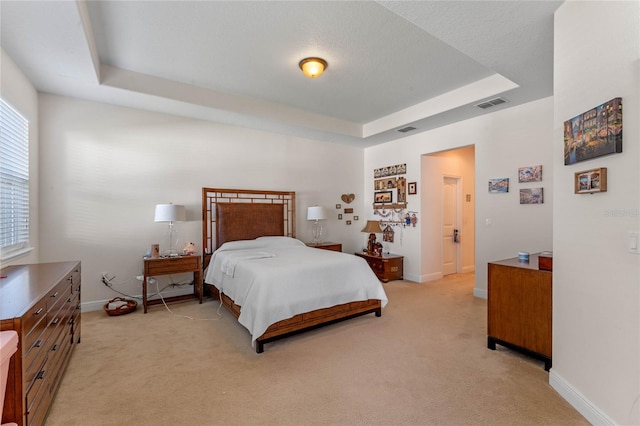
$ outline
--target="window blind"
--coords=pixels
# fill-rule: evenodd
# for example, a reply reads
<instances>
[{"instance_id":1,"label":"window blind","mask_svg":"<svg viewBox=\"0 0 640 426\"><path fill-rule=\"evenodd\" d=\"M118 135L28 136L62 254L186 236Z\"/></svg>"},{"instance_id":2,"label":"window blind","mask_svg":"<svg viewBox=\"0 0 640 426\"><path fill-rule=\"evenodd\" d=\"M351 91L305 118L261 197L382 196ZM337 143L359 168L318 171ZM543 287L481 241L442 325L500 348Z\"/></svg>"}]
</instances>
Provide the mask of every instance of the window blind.
<instances>
[{"instance_id":1,"label":"window blind","mask_svg":"<svg viewBox=\"0 0 640 426\"><path fill-rule=\"evenodd\" d=\"M28 122L25 117L2 99L0 99L0 257L5 258L16 252L29 247L29 143Z\"/></svg>"}]
</instances>

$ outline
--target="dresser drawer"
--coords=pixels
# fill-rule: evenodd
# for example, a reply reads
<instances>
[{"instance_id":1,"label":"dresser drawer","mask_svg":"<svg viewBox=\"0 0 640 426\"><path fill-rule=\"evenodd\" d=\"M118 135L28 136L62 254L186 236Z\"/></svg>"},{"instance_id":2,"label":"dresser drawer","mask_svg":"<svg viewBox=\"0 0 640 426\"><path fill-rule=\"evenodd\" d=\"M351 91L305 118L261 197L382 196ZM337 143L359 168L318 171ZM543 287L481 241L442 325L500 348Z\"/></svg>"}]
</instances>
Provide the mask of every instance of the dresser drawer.
<instances>
[{"instance_id":1,"label":"dresser drawer","mask_svg":"<svg viewBox=\"0 0 640 426\"><path fill-rule=\"evenodd\" d=\"M184 270L196 270L200 268L200 256L183 256L185 257L167 258L147 260L144 262L145 266L145 275L150 276L157 274L162 275L160 274L181 273L186 271Z\"/></svg>"},{"instance_id":2,"label":"dresser drawer","mask_svg":"<svg viewBox=\"0 0 640 426\"><path fill-rule=\"evenodd\" d=\"M27 335L32 333L34 328L38 323L40 321L46 317L46 299L41 299L22 317L23 331L23 335ZM31 342L41 333L36 332L31 341ZM45 323L38 326L43 328L47 324ZM25 346L24 344L21 346Z\"/></svg>"},{"instance_id":3,"label":"dresser drawer","mask_svg":"<svg viewBox=\"0 0 640 426\"><path fill-rule=\"evenodd\" d=\"M46 356L48 345L47 341L50 336L49 330L44 330L38 337L31 347L28 348L23 362L24 367L24 380L27 388L38 372Z\"/></svg>"},{"instance_id":4,"label":"dresser drawer","mask_svg":"<svg viewBox=\"0 0 640 426\"><path fill-rule=\"evenodd\" d=\"M46 298L47 304L47 310L50 312L54 310L58 310L61 303L65 302L71 294L71 285L65 280L58 285L52 290L48 293Z\"/></svg>"}]
</instances>

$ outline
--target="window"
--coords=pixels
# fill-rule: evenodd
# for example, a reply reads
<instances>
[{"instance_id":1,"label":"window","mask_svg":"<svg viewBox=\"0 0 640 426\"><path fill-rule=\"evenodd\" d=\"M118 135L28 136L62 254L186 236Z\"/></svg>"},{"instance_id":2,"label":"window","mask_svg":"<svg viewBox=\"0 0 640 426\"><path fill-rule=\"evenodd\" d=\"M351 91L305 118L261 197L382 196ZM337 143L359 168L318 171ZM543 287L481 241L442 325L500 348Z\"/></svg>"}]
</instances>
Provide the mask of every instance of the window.
<instances>
[{"instance_id":1,"label":"window","mask_svg":"<svg viewBox=\"0 0 640 426\"><path fill-rule=\"evenodd\" d=\"M0 258L6 259L18 254L29 248L29 139L28 122L25 117L0 98Z\"/></svg>"}]
</instances>

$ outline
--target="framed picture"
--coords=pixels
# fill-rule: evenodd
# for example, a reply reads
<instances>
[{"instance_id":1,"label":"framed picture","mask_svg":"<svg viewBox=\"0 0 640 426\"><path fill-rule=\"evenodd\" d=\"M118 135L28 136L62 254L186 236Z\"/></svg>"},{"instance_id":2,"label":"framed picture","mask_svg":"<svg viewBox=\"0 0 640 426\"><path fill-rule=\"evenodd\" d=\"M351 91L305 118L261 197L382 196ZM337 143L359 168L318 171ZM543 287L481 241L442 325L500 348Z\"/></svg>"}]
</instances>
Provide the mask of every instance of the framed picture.
<instances>
[{"instance_id":1,"label":"framed picture","mask_svg":"<svg viewBox=\"0 0 640 426\"><path fill-rule=\"evenodd\" d=\"M342 209L341 204L336 204L336 209L341 209L341 207Z\"/></svg>"},{"instance_id":2,"label":"framed picture","mask_svg":"<svg viewBox=\"0 0 640 426\"><path fill-rule=\"evenodd\" d=\"M353 220L355 221L359 220L359 216L354 216Z\"/></svg>"},{"instance_id":3,"label":"framed picture","mask_svg":"<svg viewBox=\"0 0 640 426\"><path fill-rule=\"evenodd\" d=\"M529 188L527 189L520 189L520 204L543 204L543 188Z\"/></svg>"},{"instance_id":4,"label":"framed picture","mask_svg":"<svg viewBox=\"0 0 640 426\"><path fill-rule=\"evenodd\" d=\"M379 192L374 193L374 202L378 204L385 203L392 203L392 191L383 191Z\"/></svg>"},{"instance_id":5,"label":"framed picture","mask_svg":"<svg viewBox=\"0 0 640 426\"><path fill-rule=\"evenodd\" d=\"M622 153L622 98L615 98L564 122L564 164L568 165L613 153Z\"/></svg>"},{"instance_id":6,"label":"framed picture","mask_svg":"<svg viewBox=\"0 0 640 426\"><path fill-rule=\"evenodd\" d=\"M394 176L393 178L382 179L376 180L374 182L374 190L378 191L396 188L396 184L397 180Z\"/></svg>"},{"instance_id":7,"label":"framed picture","mask_svg":"<svg viewBox=\"0 0 640 426\"><path fill-rule=\"evenodd\" d=\"M518 171L519 183L532 182L537 182L542 181L542 165L538 165L536 166L531 166L519 168Z\"/></svg>"},{"instance_id":8,"label":"framed picture","mask_svg":"<svg viewBox=\"0 0 640 426\"><path fill-rule=\"evenodd\" d=\"M489 180L488 185L488 193L507 193L509 190L509 178L495 178Z\"/></svg>"},{"instance_id":9,"label":"framed picture","mask_svg":"<svg viewBox=\"0 0 640 426\"><path fill-rule=\"evenodd\" d=\"M354 210L353 208L345 208L344 211L345 214L352 214Z\"/></svg>"},{"instance_id":10,"label":"framed picture","mask_svg":"<svg viewBox=\"0 0 640 426\"><path fill-rule=\"evenodd\" d=\"M342 220L342 214L338 214L338 220Z\"/></svg>"},{"instance_id":11,"label":"framed picture","mask_svg":"<svg viewBox=\"0 0 640 426\"><path fill-rule=\"evenodd\" d=\"M575 173L574 187L574 191L576 194L580 194L602 192L607 192L607 168L596 168Z\"/></svg>"},{"instance_id":12,"label":"framed picture","mask_svg":"<svg viewBox=\"0 0 640 426\"><path fill-rule=\"evenodd\" d=\"M415 182L409 182L408 185L408 193L409 195L413 195L417 194L417 183Z\"/></svg>"},{"instance_id":13,"label":"framed picture","mask_svg":"<svg viewBox=\"0 0 640 426\"><path fill-rule=\"evenodd\" d=\"M346 225L351 225L352 221L351 223L351 220L347 220L346 223Z\"/></svg>"}]
</instances>

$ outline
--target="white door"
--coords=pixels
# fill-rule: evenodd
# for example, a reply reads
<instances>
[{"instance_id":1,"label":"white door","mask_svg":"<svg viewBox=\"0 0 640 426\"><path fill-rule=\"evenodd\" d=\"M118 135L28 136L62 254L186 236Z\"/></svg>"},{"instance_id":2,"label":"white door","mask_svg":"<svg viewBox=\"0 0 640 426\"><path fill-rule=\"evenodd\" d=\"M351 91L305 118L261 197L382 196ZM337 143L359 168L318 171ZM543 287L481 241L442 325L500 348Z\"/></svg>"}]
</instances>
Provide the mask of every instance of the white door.
<instances>
[{"instance_id":1,"label":"white door","mask_svg":"<svg viewBox=\"0 0 640 426\"><path fill-rule=\"evenodd\" d=\"M456 178L444 177L443 181L442 218L442 257L443 261L442 270L443 275L453 274L458 272L458 243L455 234L459 232L458 221L458 185L459 179Z\"/></svg>"}]
</instances>

